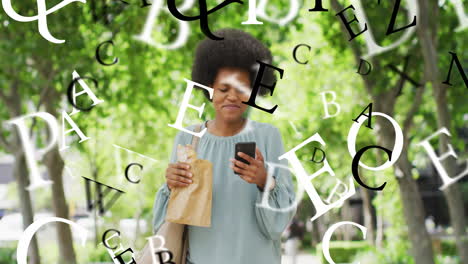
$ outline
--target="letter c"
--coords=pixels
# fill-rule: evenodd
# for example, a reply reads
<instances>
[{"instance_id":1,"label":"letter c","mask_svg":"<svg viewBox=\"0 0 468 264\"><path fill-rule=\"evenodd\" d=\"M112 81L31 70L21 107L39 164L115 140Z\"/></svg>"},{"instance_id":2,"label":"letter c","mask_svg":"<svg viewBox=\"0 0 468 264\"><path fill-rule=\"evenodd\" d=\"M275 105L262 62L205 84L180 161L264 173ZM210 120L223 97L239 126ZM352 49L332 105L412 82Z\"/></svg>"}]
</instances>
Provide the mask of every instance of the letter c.
<instances>
[{"instance_id":1,"label":"letter c","mask_svg":"<svg viewBox=\"0 0 468 264\"><path fill-rule=\"evenodd\" d=\"M330 255L329 248L330 241L334 231L338 228L343 225L351 225L355 226L359 228L363 234L363 237L365 240L366 236L367 228L363 226L353 222L347 221L343 221L334 224L325 232L324 237L322 242L323 248L323 253L326 260L331 264L336 264L332 259Z\"/></svg>"},{"instance_id":2,"label":"letter c","mask_svg":"<svg viewBox=\"0 0 468 264\"><path fill-rule=\"evenodd\" d=\"M359 176L358 168L361 156L365 153L364 152L368 150L368 149L377 148L384 150L387 154L389 158L389 161L391 161L392 151L383 147L374 145L370 145L372 146L367 146L360 149L353 158L352 165L352 170L353 176L358 183L362 186L370 190L380 191L384 189L386 182L380 186L378 187L370 187L363 182L362 181Z\"/></svg>"},{"instance_id":3,"label":"letter c","mask_svg":"<svg viewBox=\"0 0 468 264\"><path fill-rule=\"evenodd\" d=\"M71 225L71 226L76 228L79 232L79 236L81 236L82 244L83 246L85 243L87 238L88 232L85 228L67 219L56 217L46 217L38 220L32 223L23 233L18 243L17 252L17 264L27 264L27 253L30 241L39 228L48 223L55 222L60 222Z\"/></svg>"},{"instance_id":4,"label":"letter c","mask_svg":"<svg viewBox=\"0 0 468 264\"><path fill-rule=\"evenodd\" d=\"M305 44L300 44L296 46L295 47L293 51L293 57L296 62L300 64L307 64L308 62L308 60L304 62L299 61L296 56L297 49L302 46L303 46L307 47L310 52L311 48L309 45Z\"/></svg>"},{"instance_id":5,"label":"letter c","mask_svg":"<svg viewBox=\"0 0 468 264\"><path fill-rule=\"evenodd\" d=\"M132 183L137 184L140 182L140 179L136 180L137 181L132 181L129 177L128 173L131 166L135 166L133 165L140 167L141 170L143 170L143 166L141 164L137 163L131 163L126 167L125 172L125 176L128 181Z\"/></svg>"}]
</instances>

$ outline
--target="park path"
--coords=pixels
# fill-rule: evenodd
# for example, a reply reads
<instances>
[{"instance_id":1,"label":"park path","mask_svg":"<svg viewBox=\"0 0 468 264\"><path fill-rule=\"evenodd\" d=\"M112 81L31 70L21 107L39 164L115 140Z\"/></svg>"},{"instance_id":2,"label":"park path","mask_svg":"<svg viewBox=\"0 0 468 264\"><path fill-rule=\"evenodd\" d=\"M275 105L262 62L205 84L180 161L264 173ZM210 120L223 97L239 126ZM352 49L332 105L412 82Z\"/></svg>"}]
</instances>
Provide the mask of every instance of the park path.
<instances>
[{"instance_id":1,"label":"park path","mask_svg":"<svg viewBox=\"0 0 468 264\"><path fill-rule=\"evenodd\" d=\"M295 264L321 264L319 257L317 257L311 254L301 252L301 253L298 254L297 259ZM292 259L290 256L283 255L281 264L293 264Z\"/></svg>"}]
</instances>

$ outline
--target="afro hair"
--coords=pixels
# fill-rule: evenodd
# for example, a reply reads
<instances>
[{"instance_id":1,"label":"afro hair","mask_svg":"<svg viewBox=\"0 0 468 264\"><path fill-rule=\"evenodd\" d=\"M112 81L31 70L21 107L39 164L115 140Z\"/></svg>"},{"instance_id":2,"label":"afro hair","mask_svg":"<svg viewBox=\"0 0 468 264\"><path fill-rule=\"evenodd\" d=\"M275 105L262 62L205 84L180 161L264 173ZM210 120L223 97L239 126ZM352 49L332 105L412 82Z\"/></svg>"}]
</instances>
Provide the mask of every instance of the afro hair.
<instances>
[{"instance_id":1,"label":"afro hair","mask_svg":"<svg viewBox=\"0 0 468 264\"><path fill-rule=\"evenodd\" d=\"M268 64L272 64L272 56L270 50L258 40L248 33L235 29L222 29L215 32L215 35L223 37L223 40L214 40L207 38L201 41L198 45L195 53L195 57L192 69L192 81L199 83L206 86L212 86L220 68L227 67L237 68L248 72L250 77L251 89L257 75L259 64L257 60ZM272 70L265 70L262 79L262 83L271 84L275 82L276 78ZM268 90L261 87L258 93L260 95L266 94ZM205 96L209 99L208 91L203 89Z\"/></svg>"}]
</instances>

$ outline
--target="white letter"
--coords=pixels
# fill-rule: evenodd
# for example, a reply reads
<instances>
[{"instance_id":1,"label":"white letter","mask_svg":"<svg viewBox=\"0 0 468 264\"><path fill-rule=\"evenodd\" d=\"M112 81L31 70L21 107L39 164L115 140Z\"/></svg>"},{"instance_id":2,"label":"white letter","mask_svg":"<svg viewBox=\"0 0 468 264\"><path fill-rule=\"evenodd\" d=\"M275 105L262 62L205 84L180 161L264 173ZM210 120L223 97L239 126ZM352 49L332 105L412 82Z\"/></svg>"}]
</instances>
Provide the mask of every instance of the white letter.
<instances>
[{"instance_id":1,"label":"white letter","mask_svg":"<svg viewBox=\"0 0 468 264\"><path fill-rule=\"evenodd\" d=\"M30 241L39 228L48 223L53 222L60 222L68 224L75 228L79 231L79 235L81 236L82 244L84 247L87 237L88 231L83 227L67 219L56 217L46 217L38 220L31 224L23 233L18 243L17 252L17 260L18 264L27 264L27 253Z\"/></svg>"},{"instance_id":2,"label":"white letter","mask_svg":"<svg viewBox=\"0 0 468 264\"><path fill-rule=\"evenodd\" d=\"M416 28L416 26L406 29L404 33L401 38L390 45L384 47L380 46L376 43L372 33L371 27L369 26L367 31L363 33L365 41L367 46L368 53L362 57L366 60L378 54L386 52L395 48L404 42L407 41L414 32ZM356 6L355 12L357 17L364 22L359 24L362 30L364 29L364 25L371 25L368 21L363 8L362 7L361 0L351 0L353 6ZM418 4L416 0L408 0L408 21L411 22L415 15L417 18L419 15L419 9Z\"/></svg>"},{"instance_id":3,"label":"white letter","mask_svg":"<svg viewBox=\"0 0 468 264\"><path fill-rule=\"evenodd\" d=\"M328 197L325 201L326 203L330 204L331 200L332 197L337 193L340 197L345 195L348 191L348 188L346 184L341 181L337 179L337 183L332 190ZM341 186L345 189L344 190L343 192L337 192L340 186ZM338 206L342 206L342 203L341 205Z\"/></svg>"},{"instance_id":4,"label":"white letter","mask_svg":"<svg viewBox=\"0 0 468 264\"><path fill-rule=\"evenodd\" d=\"M265 185L261 203L257 203L256 205L263 208L269 209L273 211L280 212L286 212L295 209L301 200L304 192L304 188L302 184L296 184L299 190L295 196L295 200L292 205L285 208L277 208L271 207L268 203L270 192L272 188L273 180L272 180L275 168L279 168L291 171L287 166L270 162L265 162L268 168L266 184Z\"/></svg>"},{"instance_id":5,"label":"white letter","mask_svg":"<svg viewBox=\"0 0 468 264\"><path fill-rule=\"evenodd\" d=\"M372 112L372 116L380 116L384 117L389 120L392 124L394 128L395 132L395 144L392 153L391 158L384 164L378 167L369 167L361 162L359 162L359 165L369 170L377 171L385 169L393 165L398 159L401 154L403 147L403 134L401 129L396 121L391 117L383 113L377 112ZM348 145L348 150L353 158L356 154L356 150L355 148L357 135L360 127L367 118L365 115L360 115L357 122L353 122L347 137Z\"/></svg>"},{"instance_id":6,"label":"white letter","mask_svg":"<svg viewBox=\"0 0 468 264\"><path fill-rule=\"evenodd\" d=\"M47 15L48 15L60 9L73 2L77 2L86 3L86 0L65 0L59 3L53 7L47 10L46 8L46 4L44 0L37 0L37 10L38 14L36 16L32 16L26 17L18 14L13 8L11 4L11 0L2 0L2 4L6 14L16 21L23 22L30 22L38 19L38 25L39 33L47 40L53 43L64 43L64 40L59 40L52 36L49 31L47 23Z\"/></svg>"},{"instance_id":7,"label":"white letter","mask_svg":"<svg viewBox=\"0 0 468 264\"><path fill-rule=\"evenodd\" d=\"M188 39L189 31L189 27L188 22L176 19L179 25L179 33L176 39L173 43L165 45L156 42L151 38L153 27L160 10L163 8L163 0L153 0L151 7L144 26L143 32L139 35L133 37L136 39L142 41L150 45L161 48L166 49L176 49L184 45ZM182 12L193 6L194 0L187 0L178 10ZM167 11L167 8L163 9ZM171 14L170 17L174 17Z\"/></svg>"},{"instance_id":8,"label":"white letter","mask_svg":"<svg viewBox=\"0 0 468 264\"><path fill-rule=\"evenodd\" d=\"M85 136L78 126L76 124L64 110L62 113L62 139L60 151L62 151L70 147L66 145L66 142L65 135L71 132L76 131L81 140L78 142L80 143L91 138ZM71 125L72 129L65 131L65 120Z\"/></svg>"},{"instance_id":9,"label":"white letter","mask_svg":"<svg viewBox=\"0 0 468 264\"><path fill-rule=\"evenodd\" d=\"M363 234L363 237L365 240L366 236L367 228L363 226L353 222L347 221L342 221L344 222L339 222L332 225L325 233L323 240L323 253L326 260L331 264L336 264L332 259L330 255L329 248L330 241L334 231L339 227L343 225L352 225L357 227L361 230ZM359 264L360 262L356 263Z\"/></svg>"},{"instance_id":10,"label":"white letter","mask_svg":"<svg viewBox=\"0 0 468 264\"><path fill-rule=\"evenodd\" d=\"M10 120L5 123L8 124L13 124L17 126L18 131L23 147L26 159L27 164L29 169L30 179L31 183L26 189L30 191L37 188L52 184L53 182L49 180L45 180L40 177L40 175L35 158L35 150L29 137L28 133L28 129L25 124L25 119L35 117L44 119L47 122L49 130L50 138L49 142L44 149L38 151L39 154L42 155L46 153L53 148L57 141L58 135L58 126L56 118L50 114L46 112L40 112L21 116Z\"/></svg>"},{"instance_id":11,"label":"white letter","mask_svg":"<svg viewBox=\"0 0 468 264\"><path fill-rule=\"evenodd\" d=\"M327 119L328 118L333 117L339 114L340 110L340 106L339 104L335 102L336 98L336 93L333 91L327 91L319 93L321 94L324 107L325 115L323 119ZM329 114L328 110L328 106L326 106L330 104L335 105L337 110L335 114L331 115ZM326 95L327 93L332 95L332 98L330 102L327 102L326 99Z\"/></svg>"},{"instance_id":12,"label":"white letter","mask_svg":"<svg viewBox=\"0 0 468 264\"><path fill-rule=\"evenodd\" d=\"M196 133L191 131L184 128L183 127L182 120L183 122L184 115L188 107L189 107L198 111L199 113L199 117L201 117L203 110L205 106L205 102L199 107L194 106L189 104L190 95L191 95L194 85L195 85L208 91L211 99L213 95L213 89L209 87L199 84L190 80L184 79L188 84L187 88L182 101L180 110L179 111L176 121L174 124L168 124L169 126L198 137L202 137L205 132L206 132L206 128L201 131L202 132Z\"/></svg>"},{"instance_id":13,"label":"white letter","mask_svg":"<svg viewBox=\"0 0 468 264\"><path fill-rule=\"evenodd\" d=\"M105 101L98 99L88 86L84 81L83 79L79 79L81 77L80 76L75 69L72 75L73 80L78 79L77 83L78 82L82 87L83 89L80 93L75 93L75 84L74 82L72 87L73 95L73 103L76 104L76 97L80 96L82 94L86 93L90 97L93 102L93 106L94 106ZM69 115L73 115L79 112L80 112L80 110L73 107L73 112Z\"/></svg>"},{"instance_id":14,"label":"white letter","mask_svg":"<svg viewBox=\"0 0 468 264\"><path fill-rule=\"evenodd\" d=\"M460 25L454 30L457 32L461 31L467 28L468 26L468 18L465 13L463 5L462 0L451 0L452 4L455 6L457 15L460 22Z\"/></svg>"},{"instance_id":15,"label":"white letter","mask_svg":"<svg viewBox=\"0 0 468 264\"><path fill-rule=\"evenodd\" d=\"M270 22L276 23L281 26L283 26L292 21L297 15L299 11L299 4L298 0L290 0L290 8L288 14L283 18L278 19L272 18L267 15L265 11L268 0L260 0L259 6L256 13L259 16ZM249 21L250 19L250 0L249 2Z\"/></svg>"},{"instance_id":16,"label":"white letter","mask_svg":"<svg viewBox=\"0 0 468 264\"><path fill-rule=\"evenodd\" d=\"M257 12L256 5L256 1L258 0L249 0L249 1L248 20L241 23L244 24L263 24L263 22L258 21L256 17L256 10Z\"/></svg>"},{"instance_id":17,"label":"white letter","mask_svg":"<svg viewBox=\"0 0 468 264\"><path fill-rule=\"evenodd\" d=\"M460 179L468 174L468 164L466 169L461 173L454 178L450 178L442 165L440 161L445 159L450 156L457 158L457 155L454 150L451 144L448 144L448 152L443 153L440 157L437 156L429 141L433 138L442 133L448 136L452 136L447 129L448 128L443 127L437 131L433 134L422 141L418 145L424 147L442 179L443 185L438 189L443 190Z\"/></svg>"},{"instance_id":18,"label":"white letter","mask_svg":"<svg viewBox=\"0 0 468 264\"><path fill-rule=\"evenodd\" d=\"M304 168L300 162L295 152L301 148L305 145L313 141L316 141L325 146L325 143L318 133L316 133L300 144L278 158L280 160L284 158L288 159L296 173L295 174L298 180L298 184L302 184L309 196L316 210L316 214L310 219L313 221L331 209L337 207L350 197L355 194L355 189L352 176L349 179L350 184L348 193L339 196L342 197L337 201L331 204L327 205L322 201L318 193L310 181L324 172L327 172L333 176L335 175L333 171L329 165L326 157L323 162L324 166L319 170L312 175L308 176Z\"/></svg>"},{"instance_id":19,"label":"white letter","mask_svg":"<svg viewBox=\"0 0 468 264\"><path fill-rule=\"evenodd\" d=\"M168 249L164 247L165 243L165 239L164 237L159 235L155 235L155 236L147 238L149 242L150 250L152 257L152 263L156 263L158 262L156 259L156 253L160 251L167 250L169 250ZM161 241L161 245L159 247L155 247L154 244L153 240L154 238L158 239Z\"/></svg>"}]
</instances>

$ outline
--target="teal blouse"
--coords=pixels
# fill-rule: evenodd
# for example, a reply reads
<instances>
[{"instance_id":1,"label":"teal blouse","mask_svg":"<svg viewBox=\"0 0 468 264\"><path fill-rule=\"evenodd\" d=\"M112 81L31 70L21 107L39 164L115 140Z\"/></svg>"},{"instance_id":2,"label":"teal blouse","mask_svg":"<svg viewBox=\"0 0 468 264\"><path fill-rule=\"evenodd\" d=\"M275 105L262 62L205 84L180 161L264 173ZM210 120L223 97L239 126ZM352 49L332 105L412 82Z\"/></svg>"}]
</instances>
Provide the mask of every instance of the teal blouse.
<instances>
[{"instance_id":1,"label":"teal blouse","mask_svg":"<svg viewBox=\"0 0 468 264\"><path fill-rule=\"evenodd\" d=\"M263 194L255 184L250 184L241 179L230 167L229 159L234 157L234 145L239 142L254 142L262 153L266 161L287 166L287 161L278 159L284 152L282 140L278 129L269 124L247 120L246 124L242 131L233 136L223 137L210 134L207 130L198 143L197 155L199 159L209 160L213 165L213 182L211 227L188 226L189 238L189 251L187 259L188 264L242 264L246 263L265 264L281 263L281 235L296 212L296 208L286 211L276 211L256 205L261 203ZM295 200L295 195L290 174L287 169L276 169L273 175L276 182L274 189L270 191L268 199L269 205L274 208L286 208L291 207ZM170 191L165 183L157 192L154 207L153 229L155 233L164 221ZM192 135L184 132L179 132L176 137L170 163L177 162L176 149L178 144L184 145L191 144ZM186 128L193 131L196 125Z\"/></svg>"}]
</instances>

